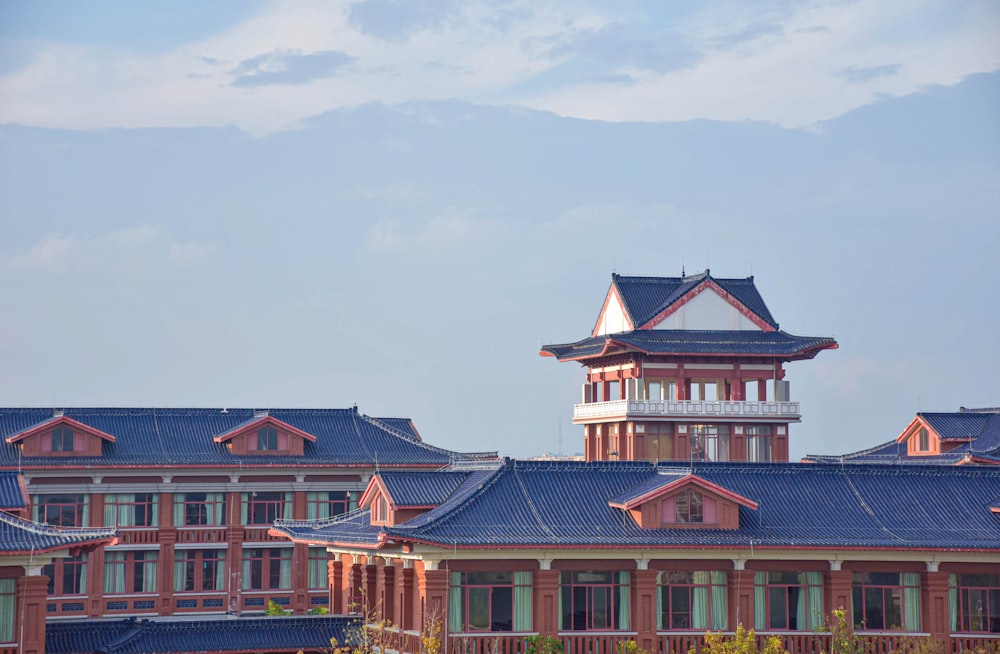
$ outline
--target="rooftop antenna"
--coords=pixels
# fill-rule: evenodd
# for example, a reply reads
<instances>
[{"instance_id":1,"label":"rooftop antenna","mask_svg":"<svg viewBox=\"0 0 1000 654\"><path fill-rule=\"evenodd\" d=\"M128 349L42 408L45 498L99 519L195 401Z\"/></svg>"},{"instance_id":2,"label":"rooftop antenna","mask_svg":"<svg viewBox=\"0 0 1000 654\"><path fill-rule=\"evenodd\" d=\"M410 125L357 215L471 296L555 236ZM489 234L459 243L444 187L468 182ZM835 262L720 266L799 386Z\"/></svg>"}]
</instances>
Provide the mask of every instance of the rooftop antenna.
<instances>
[{"instance_id":1,"label":"rooftop antenna","mask_svg":"<svg viewBox=\"0 0 1000 654\"><path fill-rule=\"evenodd\" d=\"M682 256L682 272L681 276L682 278L686 276L684 263L684 259Z\"/></svg>"}]
</instances>

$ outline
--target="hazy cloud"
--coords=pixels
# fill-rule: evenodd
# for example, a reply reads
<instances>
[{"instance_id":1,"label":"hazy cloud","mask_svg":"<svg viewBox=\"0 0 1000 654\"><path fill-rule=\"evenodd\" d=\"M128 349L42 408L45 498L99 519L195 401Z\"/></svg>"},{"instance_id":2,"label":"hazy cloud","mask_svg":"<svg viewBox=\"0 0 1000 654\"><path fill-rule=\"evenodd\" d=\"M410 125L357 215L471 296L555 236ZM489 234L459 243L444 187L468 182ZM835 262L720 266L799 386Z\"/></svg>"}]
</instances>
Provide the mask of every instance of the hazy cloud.
<instances>
[{"instance_id":1,"label":"hazy cloud","mask_svg":"<svg viewBox=\"0 0 1000 654\"><path fill-rule=\"evenodd\" d=\"M438 27L455 16L457 3L443 0L368 0L352 4L349 15L351 24L361 31L380 39L391 40L404 39L414 32Z\"/></svg>"},{"instance_id":2,"label":"hazy cloud","mask_svg":"<svg viewBox=\"0 0 1000 654\"><path fill-rule=\"evenodd\" d=\"M345 66L354 62L358 59L340 51L325 51L302 55L296 52L276 51L242 61L232 72L236 75L231 85L241 87L256 87L277 84L302 84L316 80L334 76Z\"/></svg>"},{"instance_id":3,"label":"hazy cloud","mask_svg":"<svg viewBox=\"0 0 1000 654\"><path fill-rule=\"evenodd\" d=\"M861 83L896 75L902 70L902 65L897 63L887 65L868 67L863 67L851 66L841 70L837 74L851 83Z\"/></svg>"}]
</instances>

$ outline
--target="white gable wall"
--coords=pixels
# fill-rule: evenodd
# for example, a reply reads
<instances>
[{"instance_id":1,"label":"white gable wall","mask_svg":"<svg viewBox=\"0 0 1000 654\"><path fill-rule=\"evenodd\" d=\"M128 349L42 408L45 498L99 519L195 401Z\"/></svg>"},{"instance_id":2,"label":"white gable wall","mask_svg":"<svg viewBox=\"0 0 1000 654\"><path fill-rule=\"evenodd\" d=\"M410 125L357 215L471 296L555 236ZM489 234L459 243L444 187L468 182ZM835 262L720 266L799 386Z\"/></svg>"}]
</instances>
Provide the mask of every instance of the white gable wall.
<instances>
[{"instance_id":1,"label":"white gable wall","mask_svg":"<svg viewBox=\"0 0 1000 654\"><path fill-rule=\"evenodd\" d=\"M712 288L707 288L683 305L679 309L653 328L656 329L720 330L762 330L735 307L721 297Z\"/></svg>"},{"instance_id":2,"label":"white gable wall","mask_svg":"<svg viewBox=\"0 0 1000 654\"><path fill-rule=\"evenodd\" d=\"M630 329L629 324L617 295L613 289L609 293L604 312L600 318L595 335L604 335L623 332Z\"/></svg>"}]
</instances>

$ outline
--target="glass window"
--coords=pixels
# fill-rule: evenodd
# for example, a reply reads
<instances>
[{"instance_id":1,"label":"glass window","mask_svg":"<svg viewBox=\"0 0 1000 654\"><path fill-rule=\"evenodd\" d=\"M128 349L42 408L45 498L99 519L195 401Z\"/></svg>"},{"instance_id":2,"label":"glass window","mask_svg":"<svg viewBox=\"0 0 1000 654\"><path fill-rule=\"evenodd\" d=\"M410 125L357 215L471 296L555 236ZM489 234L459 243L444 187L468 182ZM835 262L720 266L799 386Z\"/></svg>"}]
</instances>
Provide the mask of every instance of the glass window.
<instances>
[{"instance_id":1,"label":"glass window","mask_svg":"<svg viewBox=\"0 0 1000 654\"><path fill-rule=\"evenodd\" d=\"M307 520L324 519L347 513L351 503L349 493L345 491L327 491L323 492L307 492Z\"/></svg>"},{"instance_id":2,"label":"glass window","mask_svg":"<svg viewBox=\"0 0 1000 654\"><path fill-rule=\"evenodd\" d=\"M772 460L771 449L772 449L771 426L767 425L751 425L746 427L747 443L747 460L751 462L767 462Z\"/></svg>"},{"instance_id":3,"label":"glass window","mask_svg":"<svg viewBox=\"0 0 1000 654\"><path fill-rule=\"evenodd\" d=\"M221 526L225 524L225 493L188 493L174 495L174 524L178 526Z\"/></svg>"},{"instance_id":4,"label":"glass window","mask_svg":"<svg viewBox=\"0 0 1000 654\"><path fill-rule=\"evenodd\" d=\"M67 427L57 427L52 434L52 452L69 452L74 451L74 434L72 430Z\"/></svg>"},{"instance_id":5,"label":"glass window","mask_svg":"<svg viewBox=\"0 0 1000 654\"><path fill-rule=\"evenodd\" d=\"M453 572L450 577L451 583L449 605L449 630L453 632L471 632L475 631L496 632L531 631L531 573L527 571L506 572Z\"/></svg>"},{"instance_id":6,"label":"glass window","mask_svg":"<svg viewBox=\"0 0 1000 654\"><path fill-rule=\"evenodd\" d=\"M675 522L680 523L702 523L704 520L703 505L704 503L702 494L696 491L688 489L675 496Z\"/></svg>"},{"instance_id":7,"label":"glass window","mask_svg":"<svg viewBox=\"0 0 1000 654\"><path fill-rule=\"evenodd\" d=\"M251 548L243 550L242 567L242 590L285 590L291 588L291 576L292 548Z\"/></svg>"},{"instance_id":8,"label":"glass window","mask_svg":"<svg viewBox=\"0 0 1000 654\"><path fill-rule=\"evenodd\" d=\"M139 527L149 527L158 525L158 495L154 493L131 493L127 494L104 494L104 526Z\"/></svg>"},{"instance_id":9,"label":"glass window","mask_svg":"<svg viewBox=\"0 0 1000 654\"><path fill-rule=\"evenodd\" d=\"M88 505L89 495L76 494L72 495L32 495L33 513L33 521L56 526L84 527L88 526Z\"/></svg>"},{"instance_id":10,"label":"glass window","mask_svg":"<svg viewBox=\"0 0 1000 654\"><path fill-rule=\"evenodd\" d=\"M964 632L1000 633L1000 574L959 574L950 576L951 594L952 630Z\"/></svg>"},{"instance_id":11,"label":"glass window","mask_svg":"<svg viewBox=\"0 0 1000 654\"><path fill-rule=\"evenodd\" d=\"M755 629L760 630L815 630L823 625L822 586L822 573L818 572L805 573L780 571L756 572L755 577Z\"/></svg>"},{"instance_id":12,"label":"glass window","mask_svg":"<svg viewBox=\"0 0 1000 654\"><path fill-rule=\"evenodd\" d=\"M689 429L691 448L691 459L699 461L730 461L729 434L729 425L691 425Z\"/></svg>"},{"instance_id":13,"label":"glass window","mask_svg":"<svg viewBox=\"0 0 1000 654\"><path fill-rule=\"evenodd\" d=\"M253 492L242 494L241 520L243 525L271 525L278 519L290 519L292 510L292 493L274 492Z\"/></svg>"},{"instance_id":14,"label":"glass window","mask_svg":"<svg viewBox=\"0 0 1000 654\"><path fill-rule=\"evenodd\" d=\"M728 626L726 575L725 571L664 571L659 574L659 593L658 597L659 613L659 629L704 631L709 629L717 631L726 630Z\"/></svg>"},{"instance_id":15,"label":"glass window","mask_svg":"<svg viewBox=\"0 0 1000 654\"><path fill-rule=\"evenodd\" d=\"M918 435L918 450L923 452L930 451L929 438L929 434L927 428L920 428Z\"/></svg>"},{"instance_id":16,"label":"glass window","mask_svg":"<svg viewBox=\"0 0 1000 654\"><path fill-rule=\"evenodd\" d=\"M630 613L629 602L629 572L563 572L560 576L561 629L578 631L593 630L628 630Z\"/></svg>"},{"instance_id":17,"label":"glass window","mask_svg":"<svg viewBox=\"0 0 1000 654\"><path fill-rule=\"evenodd\" d=\"M646 423L645 427L647 448L647 459L658 461L662 460L664 461L673 459L673 444L674 436L672 423Z\"/></svg>"},{"instance_id":18,"label":"glass window","mask_svg":"<svg viewBox=\"0 0 1000 654\"><path fill-rule=\"evenodd\" d=\"M278 433L276 429L272 427L264 427L257 431L257 450L270 451L278 450Z\"/></svg>"},{"instance_id":19,"label":"glass window","mask_svg":"<svg viewBox=\"0 0 1000 654\"><path fill-rule=\"evenodd\" d=\"M11 578L0 579L0 643L9 643L14 642L14 630L15 610L16 588L16 580Z\"/></svg>"},{"instance_id":20,"label":"glass window","mask_svg":"<svg viewBox=\"0 0 1000 654\"><path fill-rule=\"evenodd\" d=\"M157 591L156 580L158 551L105 551L104 588L106 594L139 593L153 593Z\"/></svg>"},{"instance_id":21,"label":"glass window","mask_svg":"<svg viewBox=\"0 0 1000 654\"><path fill-rule=\"evenodd\" d=\"M54 562L43 567L42 574L49 578L47 594L50 596L67 595L83 595L86 591L86 582L87 554L84 553L73 557L58 559Z\"/></svg>"},{"instance_id":22,"label":"glass window","mask_svg":"<svg viewBox=\"0 0 1000 654\"><path fill-rule=\"evenodd\" d=\"M328 556L326 549L322 547L310 547L308 551L308 581L310 589L324 589L328 588L328 570L327 568Z\"/></svg>"},{"instance_id":23,"label":"glass window","mask_svg":"<svg viewBox=\"0 0 1000 654\"><path fill-rule=\"evenodd\" d=\"M854 625L859 629L872 630L902 629L906 631L920 631L920 614L919 573L909 573L865 572L853 574L852 596Z\"/></svg>"},{"instance_id":24,"label":"glass window","mask_svg":"<svg viewBox=\"0 0 1000 654\"><path fill-rule=\"evenodd\" d=\"M217 591L225 590L226 561L226 549L208 549L206 550L176 550L174 558L174 590L178 592L194 592Z\"/></svg>"}]
</instances>

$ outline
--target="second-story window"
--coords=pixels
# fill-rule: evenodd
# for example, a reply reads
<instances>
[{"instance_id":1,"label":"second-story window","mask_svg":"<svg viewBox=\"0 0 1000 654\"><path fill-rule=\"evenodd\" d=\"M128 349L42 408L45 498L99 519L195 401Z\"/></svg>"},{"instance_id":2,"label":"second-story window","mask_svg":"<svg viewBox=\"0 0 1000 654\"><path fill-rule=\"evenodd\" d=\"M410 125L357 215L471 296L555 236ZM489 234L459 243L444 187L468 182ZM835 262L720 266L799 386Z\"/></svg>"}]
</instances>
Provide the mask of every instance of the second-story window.
<instances>
[{"instance_id":1,"label":"second-story window","mask_svg":"<svg viewBox=\"0 0 1000 654\"><path fill-rule=\"evenodd\" d=\"M728 425L692 425L690 429L691 459L698 461L730 461L730 448L729 429Z\"/></svg>"},{"instance_id":2,"label":"second-story window","mask_svg":"<svg viewBox=\"0 0 1000 654\"><path fill-rule=\"evenodd\" d=\"M250 493L242 493L241 514L241 521L243 525L271 525L276 519L292 519L292 493L272 492L252 492Z\"/></svg>"},{"instance_id":3,"label":"second-story window","mask_svg":"<svg viewBox=\"0 0 1000 654\"><path fill-rule=\"evenodd\" d=\"M311 520L328 518L346 513L350 510L350 499L347 491L326 491L322 492L307 492L307 519Z\"/></svg>"},{"instance_id":4,"label":"second-story window","mask_svg":"<svg viewBox=\"0 0 1000 654\"><path fill-rule=\"evenodd\" d=\"M221 526L226 524L225 515L225 493L186 493L174 495L174 526Z\"/></svg>"},{"instance_id":5,"label":"second-story window","mask_svg":"<svg viewBox=\"0 0 1000 654\"><path fill-rule=\"evenodd\" d=\"M158 551L105 551L104 590L106 594L156 593Z\"/></svg>"},{"instance_id":6,"label":"second-story window","mask_svg":"<svg viewBox=\"0 0 1000 654\"><path fill-rule=\"evenodd\" d=\"M105 494L104 499L104 526L133 527L152 527L158 525L158 495L154 493L128 493L124 494Z\"/></svg>"},{"instance_id":7,"label":"second-story window","mask_svg":"<svg viewBox=\"0 0 1000 654\"><path fill-rule=\"evenodd\" d=\"M50 597L58 595L80 595L86 593L87 554L83 553L76 556L58 559L42 568L42 574L49 579L47 593Z\"/></svg>"},{"instance_id":8,"label":"second-story window","mask_svg":"<svg viewBox=\"0 0 1000 654\"><path fill-rule=\"evenodd\" d=\"M74 451L74 434L72 430L67 427L58 427L53 432L51 437L52 441L52 452L70 452Z\"/></svg>"},{"instance_id":9,"label":"second-story window","mask_svg":"<svg viewBox=\"0 0 1000 654\"><path fill-rule=\"evenodd\" d=\"M58 526L79 527L88 526L88 504L89 496L82 494L61 494L57 495L32 495L33 513L33 521Z\"/></svg>"},{"instance_id":10,"label":"second-story window","mask_svg":"<svg viewBox=\"0 0 1000 654\"><path fill-rule=\"evenodd\" d=\"M173 578L174 582L174 590L178 592L191 592L220 591L225 590L226 560L226 549L199 549L197 550L175 550Z\"/></svg>"},{"instance_id":11,"label":"second-story window","mask_svg":"<svg viewBox=\"0 0 1000 654\"><path fill-rule=\"evenodd\" d=\"M771 449L771 427L768 425L751 425L746 427L747 443L747 460L751 462L767 462L772 460Z\"/></svg>"},{"instance_id":12,"label":"second-story window","mask_svg":"<svg viewBox=\"0 0 1000 654\"><path fill-rule=\"evenodd\" d=\"M278 433L276 429L272 427L264 427L257 431L257 450L262 451L276 451L278 448Z\"/></svg>"}]
</instances>

